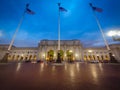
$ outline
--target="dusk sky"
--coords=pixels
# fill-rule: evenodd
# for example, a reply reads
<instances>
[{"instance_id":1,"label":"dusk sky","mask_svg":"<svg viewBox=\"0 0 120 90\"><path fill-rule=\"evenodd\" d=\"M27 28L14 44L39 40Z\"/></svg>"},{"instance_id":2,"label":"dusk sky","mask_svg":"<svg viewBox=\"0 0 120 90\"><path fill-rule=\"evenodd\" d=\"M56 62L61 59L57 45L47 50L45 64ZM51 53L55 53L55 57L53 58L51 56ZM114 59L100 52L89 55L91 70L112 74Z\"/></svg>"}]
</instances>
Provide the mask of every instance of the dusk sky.
<instances>
[{"instance_id":1,"label":"dusk sky","mask_svg":"<svg viewBox=\"0 0 120 90\"><path fill-rule=\"evenodd\" d=\"M61 12L61 39L64 40L71 40L76 39L80 40L83 44L85 46L103 46L104 42L102 36L98 27L94 16L91 8L89 5L90 2L95 6L103 9L103 12L96 12L96 14L101 24L101 25L109 44L114 43L120 43L117 41L113 41L112 38L107 36L106 33L111 30L120 30L120 0L0 0L0 44L9 44L21 18L23 13L25 9L26 4L28 3L31 5L28 7L36 13L34 15L26 14L25 15L24 19L20 28L16 36L14 43L15 46L22 47L36 47L40 41L40 40L44 39L53 40L57 40L58 38L58 8L57 3L61 1L61 6L68 10L68 12Z\"/></svg>"}]
</instances>

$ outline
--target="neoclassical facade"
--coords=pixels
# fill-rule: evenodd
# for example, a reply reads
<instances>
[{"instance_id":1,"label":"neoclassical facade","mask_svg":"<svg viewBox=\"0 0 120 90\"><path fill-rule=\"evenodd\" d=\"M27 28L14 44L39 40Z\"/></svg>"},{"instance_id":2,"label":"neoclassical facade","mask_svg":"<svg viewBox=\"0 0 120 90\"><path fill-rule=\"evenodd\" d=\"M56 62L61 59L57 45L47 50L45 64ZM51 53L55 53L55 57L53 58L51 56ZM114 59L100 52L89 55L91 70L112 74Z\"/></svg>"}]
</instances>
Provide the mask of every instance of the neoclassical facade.
<instances>
[{"instance_id":1,"label":"neoclassical facade","mask_svg":"<svg viewBox=\"0 0 120 90\"><path fill-rule=\"evenodd\" d=\"M46 61L55 60L57 59L58 47L58 41L56 40L41 40L39 44L38 43L38 47L18 47L12 46L10 53L9 51L8 60L9 62L18 61L32 60L30 61L38 60L44 60ZM100 47L84 48L84 47L80 41L81 40L61 40L60 43L60 51L61 59L65 61L70 60L70 59L73 60L83 61L98 60L110 60L109 51L105 48L107 47ZM114 45L110 45L110 47L114 57L120 62L120 44L116 44ZM7 51L9 45L0 45L0 59L1 61Z\"/></svg>"}]
</instances>

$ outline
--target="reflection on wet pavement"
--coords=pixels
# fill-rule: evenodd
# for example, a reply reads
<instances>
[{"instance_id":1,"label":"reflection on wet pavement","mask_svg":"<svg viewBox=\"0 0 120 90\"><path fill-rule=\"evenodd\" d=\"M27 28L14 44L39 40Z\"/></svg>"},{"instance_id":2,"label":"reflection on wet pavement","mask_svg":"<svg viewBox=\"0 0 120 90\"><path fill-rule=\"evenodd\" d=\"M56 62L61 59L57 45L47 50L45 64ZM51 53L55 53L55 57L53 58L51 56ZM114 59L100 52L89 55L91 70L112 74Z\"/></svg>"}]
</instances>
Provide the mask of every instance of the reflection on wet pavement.
<instances>
[{"instance_id":1,"label":"reflection on wet pavement","mask_svg":"<svg viewBox=\"0 0 120 90\"><path fill-rule=\"evenodd\" d=\"M1 88L0 90L41 90L89 90L119 90L120 88L119 82L120 80L120 65L118 64L104 64L98 63L100 64L81 63L66 63L62 65L56 65L44 63L17 63L15 64L0 64L0 84Z\"/></svg>"}]
</instances>

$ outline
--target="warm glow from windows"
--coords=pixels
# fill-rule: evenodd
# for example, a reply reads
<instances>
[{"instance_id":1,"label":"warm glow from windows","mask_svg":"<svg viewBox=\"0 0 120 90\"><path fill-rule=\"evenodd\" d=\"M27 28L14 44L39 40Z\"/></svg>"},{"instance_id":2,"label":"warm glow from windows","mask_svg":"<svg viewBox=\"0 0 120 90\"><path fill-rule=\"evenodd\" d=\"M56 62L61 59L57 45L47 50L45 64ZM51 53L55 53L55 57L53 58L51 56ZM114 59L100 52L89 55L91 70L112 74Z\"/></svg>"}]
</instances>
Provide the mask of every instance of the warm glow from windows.
<instances>
[{"instance_id":1,"label":"warm glow from windows","mask_svg":"<svg viewBox=\"0 0 120 90\"><path fill-rule=\"evenodd\" d=\"M72 52L72 50L68 51L71 52Z\"/></svg>"},{"instance_id":2,"label":"warm glow from windows","mask_svg":"<svg viewBox=\"0 0 120 90\"><path fill-rule=\"evenodd\" d=\"M43 54L43 57L45 57L45 54Z\"/></svg>"},{"instance_id":3,"label":"warm glow from windows","mask_svg":"<svg viewBox=\"0 0 120 90\"><path fill-rule=\"evenodd\" d=\"M22 57L25 55L21 54Z\"/></svg>"},{"instance_id":4,"label":"warm glow from windows","mask_svg":"<svg viewBox=\"0 0 120 90\"><path fill-rule=\"evenodd\" d=\"M88 52L92 52L92 50L88 50Z\"/></svg>"},{"instance_id":5,"label":"warm glow from windows","mask_svg":"<svg viewBox=\"0 0 120 90\"><path fill-rule=\"evenodd\" d=\"M76 57L78 57L78 54L75 54Z\"/></svg>"},{"instance_id":6,"label":"warm glow from windows","mask_svg":"<svg viewBox=\"0 0 120 90\"><path fill-rule=\"evenodd\" d=\"M66 53L65 56L66 58Z\"/></svg>"}]
</instances>

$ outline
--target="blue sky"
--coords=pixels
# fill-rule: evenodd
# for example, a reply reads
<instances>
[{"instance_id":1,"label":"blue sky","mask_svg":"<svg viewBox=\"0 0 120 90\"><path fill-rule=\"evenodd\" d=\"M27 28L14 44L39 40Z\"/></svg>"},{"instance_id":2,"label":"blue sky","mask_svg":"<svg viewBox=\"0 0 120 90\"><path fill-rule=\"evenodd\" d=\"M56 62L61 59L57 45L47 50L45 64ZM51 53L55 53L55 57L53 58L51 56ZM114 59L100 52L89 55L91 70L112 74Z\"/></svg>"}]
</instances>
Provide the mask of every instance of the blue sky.
<instances>
[{"instance_id":1,"label":"blue sky","mask_svg":"<svg viewBox=\"0 0 120 90\"><path fill-rule=\"evenodd\" d=\"M112 38L107 36L106 33L111 30L120 30L120 1L118 0L0 0L0 44L9 44L16 29L24 11L26 3L30 4L29 8L35 12L37 14L33 15L25 14L25 16L22 24L18 32L14 42L14 45L20 47L36 47L40 41L40 40L44 39L53 40L57 40L58 38L58 8L57 3L61 1L61 6L67 9L69 11L67 12L61 12L61 39L64 40L71 40L76 39L80 40L83 44L85 46L103 46L104 42L97 24L93 14L92 10L89 5L90 2L95 6L99 7L103 9L103 13L96 12L97 17L100 21L101 25L109 44L114 43L119 43L112 40Z\"/></svg>"}]
</instances>

